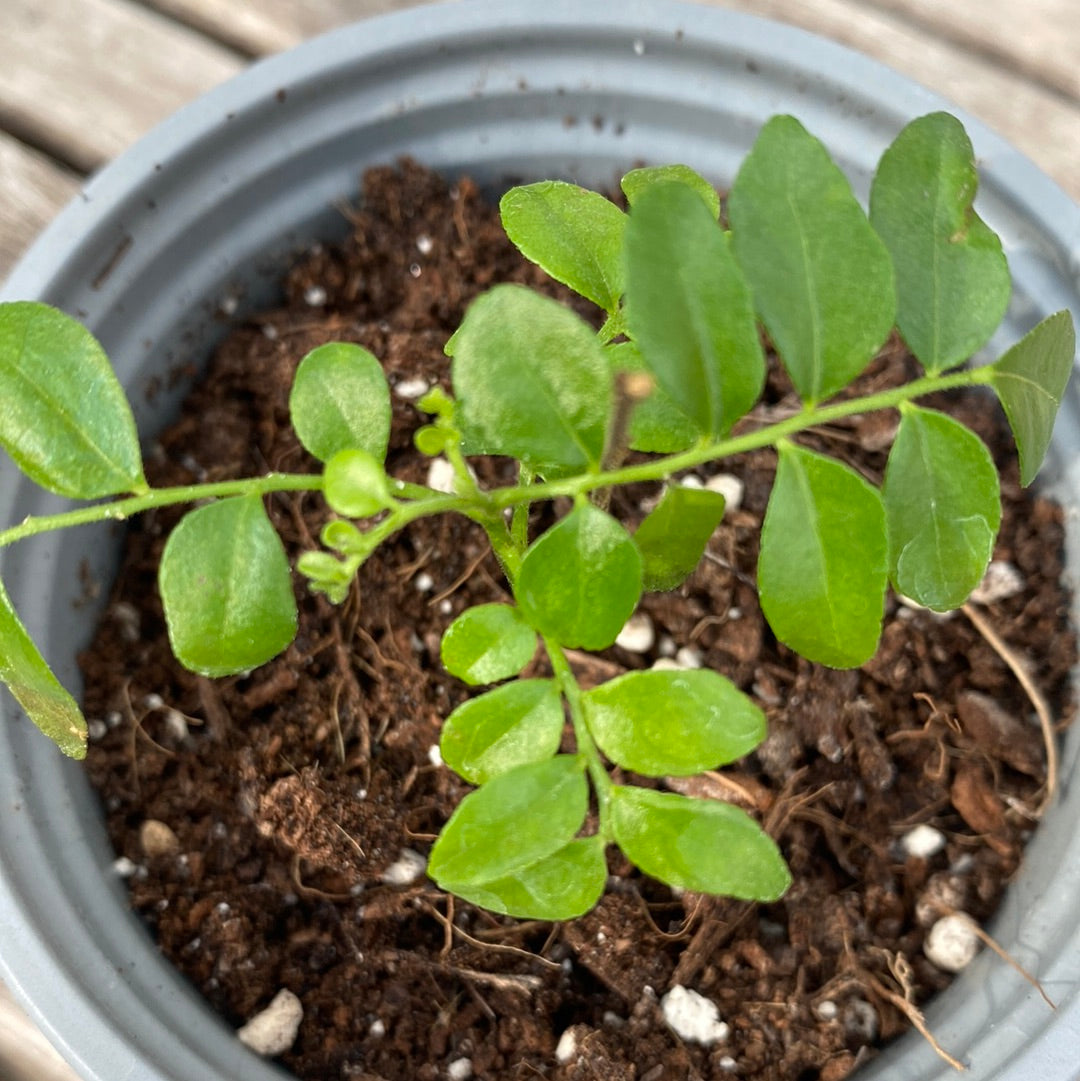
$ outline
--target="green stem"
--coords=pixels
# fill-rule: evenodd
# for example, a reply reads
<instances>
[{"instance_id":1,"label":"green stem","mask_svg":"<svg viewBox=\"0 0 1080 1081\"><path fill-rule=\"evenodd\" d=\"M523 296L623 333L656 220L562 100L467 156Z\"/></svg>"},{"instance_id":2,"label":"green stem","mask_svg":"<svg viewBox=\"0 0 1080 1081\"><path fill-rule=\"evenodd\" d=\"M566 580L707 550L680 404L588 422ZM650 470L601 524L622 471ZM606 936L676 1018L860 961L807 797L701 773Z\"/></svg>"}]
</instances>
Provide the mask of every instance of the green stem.
<instances>
[{"instance_id":1,"label":"green stem","mask_svg":"<svg viewBox=\"0 0 1080 1081\"><path fill-rule=\"evenodd\" d=\"M598 833L606 842L610 840L610 817L609 808L613 783L605 768L599 751L586 724L581 690L563 649L555 640L543 634L543 641L552 665L553 673L560 690L568 704L578 752L585 756L588 771L597 795L599 814Z\"/></svg>"},{"instance_id":2,"label":"green stem","mask_svg":"<svg viewBox=\"0 0 1080 1081\"><path fill-rule=\"evenodd\" d=\"M787 419L741 435L696 446L684 452L613 470L579 475L531 486L526 491L515 486L491 490L486 496L495 507L507 508L530 502L564 496L576 497L599 488L648 481L662 480L674 473L711 461L771 446L801 431L855 415L891 408L931 393L989 383L991 376L988 369L971 369L942 376L925 377L902 386L859 398L805 410Z\"/></svg>"}]
</instances>

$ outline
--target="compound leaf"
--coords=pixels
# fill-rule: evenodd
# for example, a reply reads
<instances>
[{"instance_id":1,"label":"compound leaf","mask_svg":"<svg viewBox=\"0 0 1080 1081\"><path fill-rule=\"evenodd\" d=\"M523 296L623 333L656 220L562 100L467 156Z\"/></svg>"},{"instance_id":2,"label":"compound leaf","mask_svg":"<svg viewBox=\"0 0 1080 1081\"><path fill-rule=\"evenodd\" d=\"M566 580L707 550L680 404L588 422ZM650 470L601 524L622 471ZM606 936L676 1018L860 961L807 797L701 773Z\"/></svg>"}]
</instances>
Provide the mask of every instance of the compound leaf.
<instances>
[{"instance_id":1,"label":"compound leaf","mask_svg":"<svg viewBox=\"0 0 1080 1081\"><path fill-rule=\"evenodd\" d=\"M833 163L825 147L791 116L777 116L767 122L738 173L727 203L735 254L752 291L755 305L801 398L815 403L844 388L865 368L892 329L895 313L894 276L888 251L870 225L841 170Z\"/></svg>"},{"instance_id":2,"label":"compound leaf","mask_svg":"<svg viewBox=\"0 0 1080 1081\"><path fill-rule=\"evenodd\" d=\"M86 499L147 490L136 428L129 403L100 344L81 324L61 311L40 303L19 301L0 305L0 443L29 478L49 491L68 497Z\"/></svg>"},{"instance_id":3,"label":"compound leaf","mask_svg":"<svg viewBox=\"0 0 1080 1081\"><path fill-rule=\"evenodd\" d=\"M295 376L289 399L290 419L303 446L320 461L328 461L341 451L357 449L365 451L381 463L385 458L390 431L391 407L389 390L383 370L377 359L366 348L350 343L329 343L313 349L302 359Z\"/></svg>"},{"instance_id":4,"label":"compound leaf","mask_svg":"<svg viewBox=\"0 0 1080 1081\"><path fill-rule=\"evenodd\" d=\"M693 489L676 484L667 487L660 501L641 523L633 537L642 557L644 589L655 591L671 590L682 584L698 565L709 540L723 516L725 503L724 496L706 489Z\"/></svg>"},{"instance_id":5,"label":"compound leaf","mask_svg":"<svg viewBox=\"0 0 1080 1081\"><path fill-rule=\"evenodd\" d=\"M765 719L760 709L727 679L708 669L680 671L640 671L628 673L600 685L583 695L586 721L598 745L607 757L622 767L648 776L691 775L732 761L752 751L766 735Z\"/></svg>"},{"instance_id":6,"label":"compound leaf","mask_svg":"<svg viewBox=\"0 0 1080 1081\"><path fill-rule=\"evenodd\" d=\"M766 902L779 899L791 883L790 874L774 842L744 811L721 801L696 799L636 787L614 786L611 798L612 826L616 842L632 862L648 874L673 886L708 893Z\"/></svg>"},{"instance_id":7,"label":"compound leaf","mask_svg":"<svg viewBox=\"0 0 1080 1081\"><path fill-rule=\"evenodd\" d=\"M456 885L454 891L466 900L500 914L526 919L558 921L573 919L589 911L600 898L607 880L607 865L604 856L604 844L598 836L575 839L551 855L500 879L477 885Z\"/></svg>"},{"instance_id":8,"label":"compound leaf","mask_svg":"<svg viewBox=\"0 0 1080 1081\"><path fill-rule=\"evenodd\" d=\"M74 699L58 681L22 624L1 581L0 583L0 677L32 722L68 756L81 760L86 754L87 725Z\"/></svg>"},{"instance_id":9,"label":"compound leaf","mask_svg":"<svg viewBox=\"0 0 1080 1081\"><path fill-rule=\"evenodd\" d=\"M583 824L589 798L583 756L560 755L538 763L523 765L501 774L465 797L444 827L431 852L428 873L442 888L466 897L468 890L507 878L552 855L571 841Z\"/></svg>"},{"instance_id":10,"label":"compound leaf","mask_svg":"<svg viewBox=\"0 0 1080 1081\"><path fill-rule=\"evenodd\" d=\"M885 514L879 493L847 466L789 443L781 443L775 482L762 528L758 575L762 609L775 634L788 646L813 661L840 668L859 666L874 654L880 634L888 569Z\"/></svg>"},{"instance_id":11,"label":"compound leaf","mask_svg":"<svg viewBox=\"0 0 1080 1081\"><path fill-rule=\"evenodd\" d=\"M671 399L702 431L720 437L756 403L764 382L765 365L749 290L730 251L728 239L698 194L683 183L669 182L649 186L640 193L631 213L625 236L627 323L646 366Z\"/></svg>"},{"instance_id":12,"label":"compound leaf","mask_svg":"<svg viewBox=\"0 0 1080 1081\"><path fill-rule=\"evenodd\" d=\"M990 383L1000 399L1015 437L1019 454L1021 481L1025 486L1031 483L1041 466L1052 436L1054 423L1073 366L1076 348L1075 328L1070 313L1064 310L1046 318L1014 345L987 371Z\"/></svg>"},{"instance_id":13,"label":"compound leaf","mask_svg":"<svg viewBox=\"0 0 1080 1081\"><path fill-rule=\"evenodd\" d=\"M963 363L988 341L1004 315L1011 291L1010 275L1000 240L973 209L978 180L971 143L959 120L941 111L910 122L882 156L870 193L870 221L892 254L898 299L897 324L908 345L931 374Z\"/></svg>"},{"instance_id":14,"label":"compound leaf","mask_svg":"<svg viewBox=\"0 0 1080 1081\"><path fill-rule=\"evenodd\" d=\"M580 505L535 541L526 552L513 589L523 616L534 627L566 647L598 650L610 647L639 601L642 589L642 562L636 545L624 528L614 518L591 504Z\"/></svg>"},{"instance_id":15,"label":"compound leaf","mask_svg":"<svg viewBox=\"0 0 1080 1081\"><path fill-rule=\"evenodd\" d=\"M564 716L558 688L550 679L514 680L465 702L455 709L445 721L440 742L441 753L446 764L471 783L483 784L517 766L550 758L558 751L564 724Z\"/></svg>"},{"instance_id":16,"label":"compound leaf","mask_svg":"<svg viewBox=\"0 0 1080 1081\"><path fill-rule=\"evenodd\" d=\"M447 670L470 685L491 683L517 675L532 660L537 644L536 634L514 606L493 603L473 607L460 614L446 630L441 640L441 659Z\"/></svg>"},{"instance_id":17,"label":"compound leaf","mask_svg":"<svg viewBox=\"0 0 1080 1081\"><path fill-rule=\"evenodd\" d=\"M459 407L457 415L470 452L513 456L543 474L550 465L577 470L600 465L612 402L613 372L595 333L581 318L555 301L516 285L500 285L475 300L445 350L453 357L452 376Z\"/></svg>"},{"instance_id":18,"label":"compound leaf","mask_svg":"<svg viewBox=\"0 0 1080 1081\"><path fill-rule=\"evenodd\" d=\"M983 442L970 429L943 414L905 404L901 410L901 422L888 461L882 492L888 527L890 575L897 590L921 604L939 612L959 607L983 578L993 550L1001 515L998 475L992 457Z\"/></svg>"},{"instance_id":19,"label":"compound leaf","mask_svg":"<svg viewBox=\"0 0 1080 1081\"><path fill-rule=\"evenodd\" d=\"M510 189L500 200L500 215L507 235L523 254L553 277L610 313L617 311L623 291L621 252L626 215L608 199L597 193L563 181L543 181Z\"/></svg>"},{"instance_id":20,"label":"compound leaf","mask_svg":"<svg viewBox=\"0 0 1080 1081\"><path fill-rule=\"evenodd\" d=\"M288 562L281 542L265 512L260 496L253 494L220 500L189 512L174 529L165 546L159 569L159 585L172 649L179 660L191 670L207 676L221 676L246 671L264 663L283 650L296 635L297 615Z\"/></svg>"}]
</instances>

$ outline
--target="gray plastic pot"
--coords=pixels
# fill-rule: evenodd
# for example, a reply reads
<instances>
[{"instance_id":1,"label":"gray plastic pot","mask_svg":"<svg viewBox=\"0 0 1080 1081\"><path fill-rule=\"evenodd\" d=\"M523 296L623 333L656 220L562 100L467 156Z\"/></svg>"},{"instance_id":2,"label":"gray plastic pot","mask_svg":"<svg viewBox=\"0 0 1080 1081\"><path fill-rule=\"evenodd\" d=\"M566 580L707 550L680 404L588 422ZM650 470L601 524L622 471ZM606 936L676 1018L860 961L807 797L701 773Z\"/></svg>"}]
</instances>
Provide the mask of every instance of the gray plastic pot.
<instances>
[{"instance_id":1,"label":"gray plastic pot","mask_svg":"<svg viewBox=\"0 0 1080 1081\"><path fill-rule=\"evenodd\" d=\"M44 234L9 278L2 299L40 298L78 315L102 339L134 401L141 430L149 436L167 421L183 388L148 396L150 382L192 360L202 362L223 326L217 314L224 297L240 298L240 313L268 300L290 252L344 230L334 206L353 195L362 168L409 154L452 175L466 172L495 189L515 179L561 176L606 186L633 162L686 161L720 184L727 183L766 117L790 111L827 143L863 194L882 149L908 119L948 104L876 63L797 30L721 10L625 0L615 21L601 0L546 0L545 4L470 1L394 15L341 30L258 65L179 113L107 168ZM246 1051L159 954L126 905L96 804L78 766L66 760L17 712L6 694L0 702L0 960L4 979L59 1049L87 1080L267 1081L282 1074ZM1079 725L1065 738L1061 797L1034 840L992 932L1059 1004L1055 1014L1013 970L987 950L933 1007L927 1019L942 1044L970 1064L972 1079L1076 1081L1080 1073L1080 822ZM1080 313L1080 211L1030 163L978 123L962 114L982 163L981 212L1002 235L1017 283L999 346L1060 307ZM106 583L114 572L118 537L101 527L4 550L0 572L32 632L68 687L79 685L73 657L89 636L97 609L75 606L81 560ZM1080 398L1075 380L1064 405L1044 482L1076 512L1080 461ZM898 1081L954 1076L917 1035L899 1040L861 1076ZM7 523L57 506L0 463L0 521ZM1076 531L1070 535L1071 574L1080 566Z\"/></svg>"}]
</instances>

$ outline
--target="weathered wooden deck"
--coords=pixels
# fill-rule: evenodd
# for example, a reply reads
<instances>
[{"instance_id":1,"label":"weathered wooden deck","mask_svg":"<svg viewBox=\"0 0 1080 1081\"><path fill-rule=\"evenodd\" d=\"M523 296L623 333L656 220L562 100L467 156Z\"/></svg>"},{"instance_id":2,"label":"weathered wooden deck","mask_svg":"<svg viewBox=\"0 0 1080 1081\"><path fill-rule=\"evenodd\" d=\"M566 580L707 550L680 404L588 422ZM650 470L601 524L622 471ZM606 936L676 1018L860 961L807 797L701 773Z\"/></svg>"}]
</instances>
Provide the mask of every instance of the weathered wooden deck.
<instances>
[{"instance_id":1,"label":"weathered wooden deck","mask_svg":"<svg viewBox=\"0 0 1080 1081\"><path fill-rule=\"evenodd\" d=\"M46 222L79 190L80 182L172 111L242 69L253 58L278 51L326 29L376 13L412 6L415 0L237 0L0 0L0 281ZM786 0L710 0L715 3L801 25L875 56L969 110L1018 146L1078 201L1080 194L1080 22L1074 0ZM71 1081L72 1075L0 987L0 1081Z\"/></svg>"}]
</instances>

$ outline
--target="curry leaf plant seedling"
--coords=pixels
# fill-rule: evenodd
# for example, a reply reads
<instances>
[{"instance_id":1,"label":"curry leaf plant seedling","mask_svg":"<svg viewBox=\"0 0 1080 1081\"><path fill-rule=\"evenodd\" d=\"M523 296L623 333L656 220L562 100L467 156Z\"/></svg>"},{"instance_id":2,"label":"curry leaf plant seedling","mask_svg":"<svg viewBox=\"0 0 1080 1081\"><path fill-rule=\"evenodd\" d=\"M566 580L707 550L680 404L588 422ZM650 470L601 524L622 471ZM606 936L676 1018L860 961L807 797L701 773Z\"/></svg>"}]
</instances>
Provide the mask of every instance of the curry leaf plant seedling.
<instances>
[{"instance_id":1,"label":"curry leaf plant seedling","mask_svg":"<svg viewBox=\"0 0 1080 1081\"><path fill-rule=\"evenodd\" d=\"M936 611L959 606L984 575L1001 519L998 477L986 446L962 424L917 402L932 392L985 385L996 392L1014 431L1025 485L1039 469L1074 358L1074 328L1067 311L1040 322L994 363L965 367L1003 320L1011 281L1000 241L973 210L976 174L970 142L958 121L938 112L910 123L880 159L866 214L822 144L788 115L765 124L722 207L714 188L685 165L638 169L623 178L627 212L597 193L557 180L513 188L500 201L504 229L526 257L597 306L599 331L560 303L516 285L498 285L474 301L448 344L452 387L430 391L418 405L431 418L414 433L419 451L449 461L455 490L445 493L386 475L390 393L379 362L359 344L324 344L302 359L290 394L291 420L322 471L163 489L147 486L131 412L99 344L71 318L38 303L16 302L0 308L0 440L29 479L62 496L107 501L21 522L0 533L0 546L49 530L178 503L197 503L168 538L158 576L171 644L182 664L209 677L248 671L286 648L298 619L286 554L263 506L273 491L321 491L334 516L297 568L313 588L339 603L374 548L421 516L453 512L482 526L505 573L512 601L464 610L445 631L440 654L449 673L482 690L444 719L442 760L476 788L462 800L431 849L428 872L442 888L499 913L560 921L587 912L605 889L607 846L614 844L642 871L675 887L769 902L784 893L790 877L775 843L748 814L731 805L620 780L695 774L746 756L765 736L764 714L735 684L710 669L634 671L587 690L578 683L568 651L610 647L647 590L675 589L693 571L725 510L722 495L679 485L679 472L749 450L774 447L779 462L761 533L758 584L763 611L778 639L813 661L839 667L860 666L877 648L888 586ZM72 757L84 754L86 723L41 656L0 587L0 675L29 716ZM882 485L798 441L807 429L885 408L900 416ZM925 373L906 384L859 395L848 389L896 328ZM764 329L803 405L772 421L754 413L766 379ZM645 480L665 484L660 501L633 533L606 510L612 487ZM478 454L513 459L518 483L484 489L467 463ZM531 535L530 505L565 498L571 509L539 535ZM519 679L542 647L547 676Z\"/></svg>"}]
</instances>

